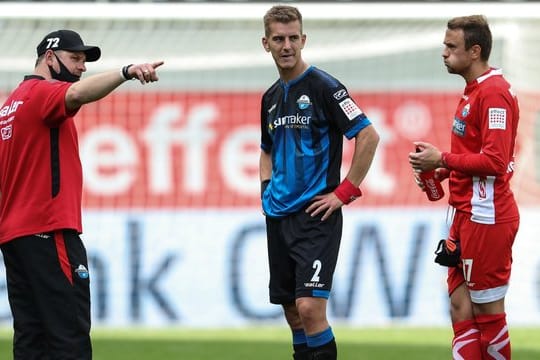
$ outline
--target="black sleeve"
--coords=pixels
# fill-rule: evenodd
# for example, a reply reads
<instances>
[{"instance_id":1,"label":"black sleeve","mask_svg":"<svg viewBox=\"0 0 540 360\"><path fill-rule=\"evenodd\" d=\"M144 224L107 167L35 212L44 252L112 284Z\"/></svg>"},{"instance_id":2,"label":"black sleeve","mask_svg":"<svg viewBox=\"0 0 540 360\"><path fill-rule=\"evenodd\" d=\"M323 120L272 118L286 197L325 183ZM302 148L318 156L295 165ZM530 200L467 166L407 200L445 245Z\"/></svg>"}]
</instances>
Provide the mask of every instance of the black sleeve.
<instances>
[{"instance_id":1,"label":"black sleeve","mask_svg":"<svg viewBox=\"0 0 540 360\"><path fill-rule=\"evenodd\" d=\"M267 107L266 105L267 103L265 94L262 98L261 101L260 117L261 123L261 149L265 151L265 152L269 152L272 147L272 140L268 131L268 121L267 117L268 117Z\"/></svg>"}]
</instances>

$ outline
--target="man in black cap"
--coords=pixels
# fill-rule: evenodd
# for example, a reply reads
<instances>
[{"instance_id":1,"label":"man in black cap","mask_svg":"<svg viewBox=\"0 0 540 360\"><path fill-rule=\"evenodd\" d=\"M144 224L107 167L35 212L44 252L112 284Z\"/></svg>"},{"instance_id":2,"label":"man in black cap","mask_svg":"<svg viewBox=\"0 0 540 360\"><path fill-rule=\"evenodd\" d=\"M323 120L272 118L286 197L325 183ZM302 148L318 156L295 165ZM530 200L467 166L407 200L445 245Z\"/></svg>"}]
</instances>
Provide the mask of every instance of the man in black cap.
<instances>
[{"instance_id":1,"label":"man in black cap","mask_svg":"<svg viewBox=\"0 0 540 360\"><path fill-rule=\"evenodd\" d=\"M101 54L99 47L85 45L78 33L70 30L59 30L46 35L37 47L37 59L33 76L28 74L0 108L0 245L6 270L8 296L13 318L14 335L13 344L14 359L91 359L89 274L86 250L79 236L82 232L81 210L82 188L82 169L79 154L77 134L74 117L82 105L101 99L129 79L137 79L143 84L159 80L155 69L162 65L162 61L124 66L120 69L96 74L80 80L81 74L86 71L85 63L98 60Z\"/></svg>"},{"instance_id":2,"label":"man in black cap","mask_svg":"<svg viewBox=\"0 0 540 360\"><path fill-rule=\"evenodd\" d=\"M58 30L46 35L37 47L37 53L38 57L46 53L47 50L52 50L54 55L59 62L60 70L58 73L51 65L48 66L50 71L51 77L58 80L72 82L79 80L81 77L71 73L59 59L55 52L61 50L72 52L83 52L86 56L86 62L93 62L99 60L101 53L100 48L96 46L88 46L84 44L79 34L71 30Z\"/></svg>"}]
</instances>

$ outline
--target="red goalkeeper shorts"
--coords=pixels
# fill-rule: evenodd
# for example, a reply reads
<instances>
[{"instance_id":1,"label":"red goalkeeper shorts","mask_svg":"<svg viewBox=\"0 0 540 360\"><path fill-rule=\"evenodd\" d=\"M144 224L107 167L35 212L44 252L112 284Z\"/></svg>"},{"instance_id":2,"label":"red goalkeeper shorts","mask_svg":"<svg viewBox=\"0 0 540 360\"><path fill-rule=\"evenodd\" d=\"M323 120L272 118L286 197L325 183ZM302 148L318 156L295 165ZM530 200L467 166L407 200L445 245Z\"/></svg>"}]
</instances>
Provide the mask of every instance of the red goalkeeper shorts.
<instances>
[{"instance_id":1,"label":"red goalkeeper shorts","mask_svg":"<svg viewBox=\"0 0 540 360\"><path fill-rule=\"evenodd\" d=\"M470 220L470 213L456 212L450 231L450 238L460 240L461 248L461 261L457 268L449 268L447 280L449 295L459 286L465 282L469 290L473 303L486 303L498 300L505 297L510 277L512 260L512 248L519 226L519 220L498 224L480 224Z\"/></svg>"}]
</instances>

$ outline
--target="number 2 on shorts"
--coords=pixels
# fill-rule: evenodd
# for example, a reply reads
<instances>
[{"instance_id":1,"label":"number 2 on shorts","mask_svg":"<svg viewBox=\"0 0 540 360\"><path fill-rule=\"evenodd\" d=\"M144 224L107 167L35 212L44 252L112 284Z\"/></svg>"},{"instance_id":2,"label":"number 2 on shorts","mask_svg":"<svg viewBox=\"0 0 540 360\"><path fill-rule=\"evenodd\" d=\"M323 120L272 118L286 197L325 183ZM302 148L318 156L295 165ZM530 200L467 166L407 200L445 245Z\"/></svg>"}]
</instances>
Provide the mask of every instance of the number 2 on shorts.
<instances>
[{"instance_id":1,"label":"number 2 on shorts","mask_svg":"<svg viewBox=\"0 0 540 360\"><path fill-rule=\"evenodd\" d=\"M319 282L320 279L319 274L321 270L322 266L322 265L321 261L317 259L317 260L314 261L313 264L312 268L316 270L315 271L311 279L312 282Z\"/></svg>"}]
</instances>

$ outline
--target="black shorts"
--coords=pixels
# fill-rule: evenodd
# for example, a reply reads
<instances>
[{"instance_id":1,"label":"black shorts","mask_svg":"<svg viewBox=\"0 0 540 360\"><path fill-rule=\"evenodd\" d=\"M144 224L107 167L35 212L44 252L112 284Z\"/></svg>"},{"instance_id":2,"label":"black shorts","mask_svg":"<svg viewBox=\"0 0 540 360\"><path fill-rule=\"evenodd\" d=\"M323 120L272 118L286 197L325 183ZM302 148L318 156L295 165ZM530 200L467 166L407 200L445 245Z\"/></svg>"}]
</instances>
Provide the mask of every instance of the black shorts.
<instances>
[{"instance_id":1,"label":"black shorts","mask_svg":"<svg viewBox=\"0 0 540 360\"><path fill-rule=\"evenodd\" d=\"M90 360L92 356L90 333L90 295L87 256L85 248L78 234L70 229L54 232L25 236L10 241L0 246L6 270L8 297L13 317L14 327L13 353L15 360L30 359L65 359Z\"/></svg>"},{"instance_id":2,"label":"black shorts","mask_svg":"<svg viewBox=\"0 0 540 360\"><path fill-rule=\"evenodd\" d=\"M326 221L321 221L321 216L312 217L303 210L289 216L281 218L266 218L268 252L270 272L270 281L269 286L270 302L276 304L285 304L294 303L295 299L301 297L317 297L328 298L332 285L332 281L338 256L342 231L342 211L338 208Z\"/></svg>"}]
</instances>

